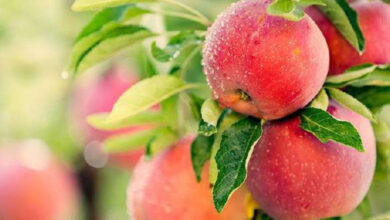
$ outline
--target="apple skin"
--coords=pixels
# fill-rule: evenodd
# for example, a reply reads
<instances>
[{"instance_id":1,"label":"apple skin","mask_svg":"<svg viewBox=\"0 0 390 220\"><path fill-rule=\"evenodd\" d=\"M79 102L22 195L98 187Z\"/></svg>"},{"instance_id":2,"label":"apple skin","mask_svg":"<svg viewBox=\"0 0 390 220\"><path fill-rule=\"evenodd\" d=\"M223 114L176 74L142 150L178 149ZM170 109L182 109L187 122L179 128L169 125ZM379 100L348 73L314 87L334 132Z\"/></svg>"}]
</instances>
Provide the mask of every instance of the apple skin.
<instances>
[{"instance_id":1,"label":"apple skin","mask_svg":"<svg viewBox=\"0 0 390 220\"><path fill-rule=\"evenodd\" d=\"M110 112L116 102L122 94L138 81L129 69L121 65L114 65L98 79L83 82L78 85L73 92L71 102L70 109L71 117L75 124L82 135L83 143L87 144L94 141L103 141L107 138L126 133L130 133L148 129L151 126L144 125L131 127L113 131L105 131L96 129L89 125L86 120L89 115L100 113ZM133 168L144 152L144 148L130 152L109 154L109 159L111 163L125 168Z\"/></svg>"},{"instance_id":2,"label":"apple skin","mask_svg":"<svg viewBox=\"0 0 390 220\"><path fill-rule=\"evenodd\" d=\"M287 220L305 220L320 219L348 214L356 208L368 191L374 173L376 160L376 147L373 129L369 121L361 116L331 101L328 111L338 119L351 122L357 129L362 138L365 154L354 149L331 141L322 144L314 135L301 129L299 115L278 121L266 122L262 137L255 147L248 168L247 187L262 209L273 218Z\"/></svg>"},{"instance_id":3,"label":"apple skin","mask_svg":"<svg viewBox=\"0 0 390 220\"><path fill-rule=\"evenodd\" d=\"M237 112L269 120L278 119L290 114L307 105L321 89L327 75L329 64L329 51L325 40L318 27L307 14L300 22L289 21L283 18L267 15L266 8L271 1L265 0L243 0L232 5L216 19L215 23L210 27L207 33L203 54L203 67L214 97L223 106L229 107ZM241 91L250 96L246 99L241 96Z\"/></svg>"},{"instance_id":4,"label":"apple skin","mask_svg":"<svg viewBox=\"0 0 390 220\"><path fill-rule=\"evenodd\" d=\"M2 146L0 149L0 219L7 220L38 220L73 219L77 214L77 210L79 206L79 192L76 177L64 166L53 158L48 158L47 164L41 164L44 166L38 167L34 167L34 163L28 162L29 160L36 161L33 157L40 157L34 152L29 155L27 159L21 156L18 146ZM40 160L39 163L47 163ZM33 167L27 166L32 165Z\"/></svg>"},{"instance_id":5,"label":"apple skin","mask_svg":"<svg viewBox=\"0 0 390 220\"><path fill-rule=\"evenodd\" d=\"M359 1L350 5L358 12L358 20L366 41L366 49L361 56L338 31L329 20L317 9L313 7L309 7L306 11L316 23L325 37L329 47L330 55L330 67L329 74L332 75L342 74L347 69L353 66L366 63L381 64L385 64L390 63L390 5L379 1L371 2Z\"/></svg>"},{"instance_id":6,"label":"apple skin","mask_svg":"<svg viewBox=\"0 0 390 220\"><path fill-rule=\"evenodd\" d=\"M158 220L176 219L195 220L205 219L210 220L233 220L246 219L245 204L246 190L241 188L233 194L222 213L219 215L213 205L212 198L212 190L209 185L207 167L204 168L201 184L197 182L191 163L190 148L193 138L187 137L166 151L153 157L151 161L141 158L136 167L128 189L128 206L131 219L138 220L145 220L149 219Z\"/></svg>"}]
</instances>

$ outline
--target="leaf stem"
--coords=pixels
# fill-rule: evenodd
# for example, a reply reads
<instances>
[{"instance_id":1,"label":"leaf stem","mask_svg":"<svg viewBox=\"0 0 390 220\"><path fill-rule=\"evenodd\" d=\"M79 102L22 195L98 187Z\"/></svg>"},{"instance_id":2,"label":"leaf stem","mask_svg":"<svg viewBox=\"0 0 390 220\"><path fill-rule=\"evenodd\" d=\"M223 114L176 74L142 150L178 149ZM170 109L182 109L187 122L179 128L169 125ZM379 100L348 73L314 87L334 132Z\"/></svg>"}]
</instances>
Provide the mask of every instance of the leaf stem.
<instances>
[{"instance_id":1,"label":"leaf stem","mask_svg":"<svg viewBox=\"0 0 390 220\"><path fill-rule=\"evenodd\" d=\"M161 0L161 1L166 3L169 4L176 6L185 10L195 15L201 19L204 23L206 26L210 26L211 24L210 20L205 16L201 13L195 9L190 7L185 4L182 3L175 0Z\"/></svg>"},{"instance_id":2,"label":"leaf stem","mask_svg":"<svg viewBox=\"0 0 390 220\"><path fill-rule=\"evenodd\" d=\"M209 25L208 21L206 21L202 19L197 16L195 16L188 14L179 12L171 11L158 10L154 10L155 13L159 13L159 14L172 17L176 17L185 19L199 23L207 27Z\"/></svg>"}]
</instances>

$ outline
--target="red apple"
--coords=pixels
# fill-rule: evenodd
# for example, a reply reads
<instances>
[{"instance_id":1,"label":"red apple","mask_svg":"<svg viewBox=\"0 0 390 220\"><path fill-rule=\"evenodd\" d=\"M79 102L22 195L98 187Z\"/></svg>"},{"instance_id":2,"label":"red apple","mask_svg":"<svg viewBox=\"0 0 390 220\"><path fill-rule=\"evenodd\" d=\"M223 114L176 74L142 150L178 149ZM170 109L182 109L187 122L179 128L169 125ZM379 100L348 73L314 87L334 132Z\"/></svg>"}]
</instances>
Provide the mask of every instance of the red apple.
<instances>
[{"instance_id":1,"label":"red apple","mask_svg":"<svg viewBox=\"0 0 390 220\"><path fill-rule=\"evenodd\" d=\"M306 11L318 25L325 37L329 47L330 55L330 74L333 75L342 73L347 69L353 66L366 63L381 64L385 64L390 63L390 5L389 5L380 1L370 2L362 1L351 4L351 6L358 12L358 20L366 41L366 49L361 56L338 31L328 19L317 9L313 7L308 8Z\"/></svg>"},{"instance_id":2,"label":"red apple","mask_svg":"<svg viewBox=\"0 0 390 220\"><path fill-rule=\"evenodd\" d=\"M237 112L265 119L279 119L294 112L308 104L320 90L325 80L329 65L329 52L324 38L317 26L306 14L303 19L298 22L289 21L283 18L268 15L266 9L271 1L267 0L243 0L231 6L219 16L207 33L205 45L203 52L203 64L206 75L214 96L221 105L231 108Z\"/></svg>"},{"instance_id":3,"label":"red apple","mask_svg":"<svg viewBox=\"0 0 390 220\"><path fill-rule=\"evenodd\" d=\"M76 217L79 197L75 176L64 166L53 158L47 148L39 142L32 140L21 144L4 146L0 148L0 219L5 220L36 220L71 219Z\"/></svg>"},{"instance_id":4,"label":"red apple","mask_svg":"<svg viewBox=\"0 0 390 220\"><path fill-rule=\"evenodd\" d=\"M246 219L245 206L245 190L241 189L235 192L222 213L218 214L212 203L212 190L209 185L207 167L204 170L201 183L197 183L195 175L191 165L190 146L193 138L185 138L170 149L156 156L149 162L142 158L137 165L128 189L128 205L131 218L135 220L144 220L148 219L159 220L175 219L196 220L206 219L209 220L231 220Z\"/></svg>"},{"instance_id":5,"label":"red apple","mask_svg":"<svg viewBox=\"0 0 390 220\"><path fill-rule=\"evenodd\" d=\"M262 209L273 218L287 220L311 220L346 215L355 209L362 200L368 190L374 174L376 159L376 146L372 127L369 121L361 116L335 103L331 103L328 112L338 119L350 122L356 127L362 139L365 153L361 153L354 149L334 142L321 143L316 137L300 128L300 117L296 116L278 121L266 122L262 137L255 147L248 169L247 187Z\"/></svg>"}]
</instances>

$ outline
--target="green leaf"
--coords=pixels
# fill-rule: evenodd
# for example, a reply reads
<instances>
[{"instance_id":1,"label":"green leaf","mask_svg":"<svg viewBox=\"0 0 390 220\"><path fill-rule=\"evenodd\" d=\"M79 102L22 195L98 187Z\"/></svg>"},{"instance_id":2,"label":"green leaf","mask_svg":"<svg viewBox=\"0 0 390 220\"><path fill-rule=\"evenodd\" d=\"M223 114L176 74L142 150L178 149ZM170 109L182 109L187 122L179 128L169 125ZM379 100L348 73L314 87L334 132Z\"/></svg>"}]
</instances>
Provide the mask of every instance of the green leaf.
<instances>
[{"instance_id":1,"label":"green leaf","mask_svg":"<svg viewBox=\"0 0 390 220\"><path fill-rule=\"evenodd\" d=\"M215 100L209 99L208 99L202 104L201 111L202 119L199 124L199 128L198 131L202 134L208 136L209 136L216 133L217 131L217 126L218 120L222 112Z\"/></svg>"},{"instance_id":2,"label":"green leaf","mask_svg":"<svg viewBox=\"0 0 390 220\"><path fill-rule=\"evenodd\" d=\"M353 81L352 82L348 84L355 87L374 86L390 86L390 65L386 65L388 66L377 66L374 70L363 77Z\"/></svg>"},{"instance_id":3,"label":"green leaf","mask_svg":"<svg viewBox=\"0 0 390 220\"><path fill-rule=\"evenodd\" d=\"M326 3L322 0L296 0L297 4L302 5L300 6L307 7L313 5L317 5L326 6Z\"/></svg>"},{"instance_id":4,"label":"green leaf","mask_svg":"<svg viewBox=\"0 0 390 220\"><path fill-rule=\"evenodd\" d=\"M112 8L108 8L98 12L86 26L82 30L76 38L75 43L84 37L85 37L104 28L104 26L112 22L119 22L130 19L137 16L149 13L152 11L138 7L135 5L126 5Z\"/></svg>"},{"instance_id":5,"label":"green leaf","mask_svg":"<svg viewBox=\"0 0 390 220\"><path fill-rule=\"evenodd\" d=\"M96 10L102 9L105 8L113 7L126 4L135 3L143 3L156 2L159 0L76 0L72 6L72 10L77 11Z\"/></svg>"},{"instance_id":6,"label":"green leaf","mask_svg":"<svg viewBox=\"0 0 390 220\"><path fill-rule=\"evenodd\" d=\"M198 129L199 134L201 134L205 136L210 136L216 133L217 133L217 127L214 125L208 123L203 120L200 120L199 124Z\"/></svg>"},{"instance_id":7,"label":"green leaf","mask_svg":"<svg viewBox=\"0 0 390 220\"><path fill-rule=\"evenodd\" d=\"M75 44L71 53L71 59L68 68L68 70L74 73L81 72L102 61L113 56L117 52L133 44L156 35L147 29L141 26L131 25L123 25L116 23L110 23L110 25L106 25L104 29L84 37Z\"/></svg>"},{"instance_id":8,"label":"green leaf","mask_svg":"<svg viewBox=\"0 0 390 220\"><path fill-rule=\"evenodd\" d=\"M217 164L215 158L215 157L217 153L220 148L221 141L223 132L232 125L241 119L242 116L235 113L228 109L225 109L221 114L220 118L218 119L217 128L218 132L219 133L215 134L215 138L214 143L212 147L210 161L209 176L209 180L211 184L215 184L217 177L218 173Z\"/></svg>"},{"instance_id":9,"label":"green leaf","mask_svg":"<svg viewBox=\"0 0 390 220\"><path fill-rule=\"evenodd\" d=\"M220 148L217 153L215 158L217 163L218 171L217 179L213 189L213 195L214 205L219 213L221 212L232 193L244 183L247 173L246 169L254 147L257 142L260 138L262 133L262 126L260 120L249 117L239 121L223 132Z\"/></svg>"},{"instance_id":10,"label":"green leaf","mask_svg":"<svg viewBox=\"0 0 390 220\"><path fill-rule=\"evenodd\" d=\"M101 28L109 22L118 21L122 18L124 11L129 7L127 6L122 6L118 7L105 9L95 14L91 21L85 26L84 27L77 37L75 41L76 42L80 40L82 38L94 32L101 30Z\"/></svg>"},{"instance_id":11,"label":"green leaf","mask_svg":"<svg viewBox=\"0 0 390 220\"><path fill-rule=\"evenodd\" d=\"M167 148L175 143L178 139L178 137L175 132L168 128L162 128L164 129L159 129L159 130L156 135L151 138L150 139L146 145L146 148L145 153L146 159L149 159L155 155L161 152Z\"/></svg>"},{"instance_id":12,"label":"green leaf","mask_svg":"<svg viewBox=\"0 0 390 220\"><path fill-rule=\"evenodd\" d=\"M200 182L204 165L210 158L211 154L211 150L214 140L214 136L205 136L200 134L197 137L193 142L191 147L191 151L192 165L196 175L197 181Z\"/></svg>"},{"instance_id":13,"label":"green leaf","mask_svg":"<svg viewBox=\"0 0 390 220\"><path fill-rule=\"evenodd\" d=\"M358 20L358 16L355 10L351 8L346 0L322 0L327 6L317 6L329 19L334 25L337 29L345 38L359 53L363 53L365 46L365 40L362 32L359 25Z\"/></svg>"},{"instance_id":14,"label":"green leaf","mask_svg":"<svg viewBox=\"0 0 390 220\"><path fill-rule=\"evenodd\" d=\"M373 86L390 86L390 65L382 65L364 64L362 65L353 67L345 72L346 73L336 76L332 76L328 77L327 81L326 86L331 87L344 87L348 85L356 87Z\"/></svg>"},{"instance_id":15,"label":"green leaf","mask_svg":"<svg viewBox=\"0 0 390 220\"><path fill-rule=\"evenodd\" d=\"M178 128L179 120L179 99L178 95L174 95L170 97L161 102L162 110L164 118L164 119L170 128L175 130Z\"/></svg>"},{"instance_id":16,"label":"green leaf","mask_svg":"<svg viewBox=\"0 0 390 220\"><path fill-rule=\"evenodd\" d=\"M156 135L157 131L156 129L152 130L148 130L144 131L133 132L129 134L123 134L114 136L109 138L104 141L104 148L106 152L111 153L118 153L139 149L146 146L149 140Z\"/></svg>"},{"instance_id":17,"label":"green leaf","mask_svg":"<svg viewBox=\"0 0 390 220\"><path fill-rule=\"evenodd\" d=\"M267 13L271 15L282 17L288 20L294 21L298 21L302 19L304 16L304 11L298 6L297 6L293 0L274 0L267 8Z\"/></svg>"},{"instance_id":18,"label":"green leaf","mask_svg":"<svg viewBox=\"0 0 390 220\"><path fill-rule=\"evenodd\" d=\"M152 50L152 54L155 58L156 59L161 62L167 62L172 60L178 57L181 53L184 48L191 46L195 46L203 44L204 38L196 35L194 31L181 31L180 33L176 35L171 38L170 39L165 48L163 49L157 46L156 42L153 42L151 48Z\"/></svg>"},{"instance_id":19,"label":"green leaf","mask_svg":"<svg viewBox=\"0 0 390 220\"><path fill-rule=\"evenodd\" d=\"M372 64L365 64L361 65L352 67L347 70L342 74L334 76L329 76L326 81L326 86L339 87L343 87L354 81L365 76L376 69L376 66Z\"/></svg>"},{"instance_id":20,"label":"green leaf","mask_svg":"<svg viewBox=\"0 0 390 220\"><path fill-rule=\"evenodd\" d=\"M109 113L101 113L88 116L87 121L91 126L97 129L104 130L117 130L122 128L126 128L131 126L140 125L149 125L147 124L156 125L161 125L166 123L163 116L161 112L153 111L145 111L131 117L123 119L123 120L112 122L107 122L107 119L109 115Z\"/></svg>"},{"instance_id":21,"label":"green leaf","mask_svg":"<svg viewBox=\"0 0 390 220\"><path fill-rule=\"evenodd\" d=\"M148 78L153 76L157 74L157 72L156 68L144 47L142 47L136 56L136 63L138 66L138 71L141 78L142 79Z\"/></svg>"},{"instance_id":22,"label":"green leaf","mask_svg":"<svg viewBox=\"0 0 390 220\"><path fill-rule=\"evenodd\" d=\"M185 90L197 87L200 85L198 84L186 84L181 80L173 76L165 75L157 75L150 78L141 81L134 85L129 89L122 95L114 106L113 110L107 119L107 123L113 123L124 120L137 114L148 109L158 103L168 98Z\"/></svg>"},{"instance_id":23,"label":"green leaf","mask_svg":"<svg viewBox=\"0 0 390 220\"><path fill-rule=\"evenodd\" d=\"M312 108L307 108L301 111L301 128L317 137L323 144L331 140L353 148L361 152L364 152L363 144L359 134L355 127L350 123L345 121L341 121L336 119L331 115L327 112L320 109Z\"/></svg>"},{"instance_id":24,"label":"green leaf","mask_svg":"<svg viewBox=\"0 0 390 220\"><path fill-rule=\"evenodd\" d=\"M203 120L209 124L216 126L217 126L218 120L222 112L221 108L218 105L216 101L211 99L207 99L202 105L201 110L201 115Z\"/></svg>"},{"instance_id":25,"label":"green leaf","mask_svg":"<svg viewBox=\"0 0 390 220\"><path fill-rule=\"evenodd\" d=\"M329 98L325 90L326 89L321 89L321 90L314 100L311 102L310 107L321 109L325 111L326 111L329 105Z\"/></svg>"},{"instance_id":26,"label":"green leaf","mask_svg":"<svg viewBox=\"0 0 390 220\"><path fill-rule=\"evenodd\" d=\"M379 109L388 104L390 104L390 87L389 87L367 86L369 87L363 87L359 88L355 87L348 87L345 91L354 97L365 105L370 109L373 111L379 110Z\"/></svg>"},{"instance_id":27,"label":"green leaf","mask_svg":"<svg viewBox=\"0 0 390 220\"><path fill-rule=\"evenodd\" d=\"M352 96L338 89L332 88L327 88L330 97L337 102L343 106L355 112L372 121L376 121L375 117L369 109L363 104Z\"/></svg>"}]
</instances>

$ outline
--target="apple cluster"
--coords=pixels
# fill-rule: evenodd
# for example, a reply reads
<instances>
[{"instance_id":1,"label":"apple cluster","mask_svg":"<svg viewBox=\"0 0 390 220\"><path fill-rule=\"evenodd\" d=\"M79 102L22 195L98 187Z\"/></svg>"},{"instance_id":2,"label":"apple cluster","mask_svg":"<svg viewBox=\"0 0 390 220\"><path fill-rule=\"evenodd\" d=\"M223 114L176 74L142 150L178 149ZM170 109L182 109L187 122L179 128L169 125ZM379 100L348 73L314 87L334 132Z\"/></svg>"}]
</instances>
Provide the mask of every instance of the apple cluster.
<instances>
[{"instance_id":1,"label":"apple cluster","mask_svg":"<svg viewBox=\"0 0 390 220\"><path fill-rule=\"evenodd\" d=\"M200 183L195 178L191 161L191 145L196 137L188 135L166 150L152 158L145 156L143 149L123 154L109 155L114 162L125 162L134 172L127 191L129 215L136 220L160 220L175 219L196 220L200 219L233 220L248 219L252 214L248 207L253 199L261 211L276 220L313 220L347 215L361 203L368 191L374 175L376 162L376 141L370 120L350 108L331 99L324 110L338 120L350 123L360 136L364 153L332 140L325 142L301 127L302 120L300 112L312 103L324 87L327 77L343 75L349 68L364 64L382 65L390 63L390 6L380 1L350 1L350 7L356 11L359 27L365 40L365 51L358 51L325 13L314 6L306 7L300 20L292 20L270 14L268 8L277 1L267 0L241 0L227 8L207 30L202 55L202 66L213 98L221 109L229 109L243 116L263 120L261 137L255 145L248 159L246 182L231 195L222 212L218 213L213 204L213 183L208 182L210 174L204 170ZM110 112L117 99L138 80L123 78L122 69L114 67L98 80L78 87L72 100L72 115L84 134L84 143L103 140L116 135L127 134L150 128L144 125L107 132L99 131L84 123L86 117L91 114ZM159 55L157 60L167 61L179 54L180 43L186 37L180 36L169 42L166 50L153 46L151 52ZM206 162L205 167L213 166ZM203 38L195 37L197 41Z\"/></svg>"},{"instance_id":2,"label":"apple cluster","mask_svg":"<svg viewBox=\"0 0 390 220\"><path fill-rule=\"evenodd\" d=\"M367 2L363 1L350 4L357 12L362 31L366 41L366 50L361 54L342 36L326 16L314 7L307 8L304 17L298 22L267 14L267 6L272 2L267 0L242 0L232 5L221 14L207 32L203 55L203 66L212 95L222 108L229 108L239 113L266 120L261 138L255 147L249 163L246 184L234 193L223 212L217 215L211 204L211 190L208 186L206 176L199 185L190 173L191 166L190 162L189 143L192 139L187 138L149 162L141 161L136 168L134 176L128 190L128 203L131 216L135 219L245 219L245 211L241 204L246 202L242 192L248 190L263 211L274 219L293 220L319 219L346 215L355 209L367 193L375 171L376 155L376 147L373 129L369 120L345 107L331 100L327 110L331 115L340 120L351 122L360 134L365 152L362 153L332 141L323 143L314 136L300 127L300 118L296 113L310 103L322 88L328 75L342 74L348 68L364 63L385 64L390 63L390 6L380 2ZM189 209L189 204L197 209Z\"/></svg>"}]
</instances>

